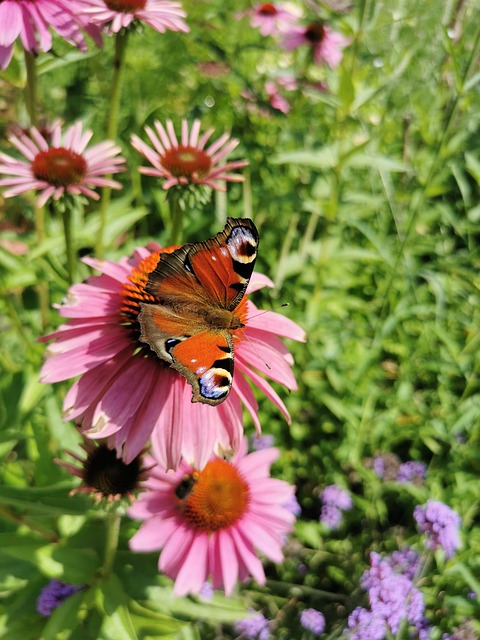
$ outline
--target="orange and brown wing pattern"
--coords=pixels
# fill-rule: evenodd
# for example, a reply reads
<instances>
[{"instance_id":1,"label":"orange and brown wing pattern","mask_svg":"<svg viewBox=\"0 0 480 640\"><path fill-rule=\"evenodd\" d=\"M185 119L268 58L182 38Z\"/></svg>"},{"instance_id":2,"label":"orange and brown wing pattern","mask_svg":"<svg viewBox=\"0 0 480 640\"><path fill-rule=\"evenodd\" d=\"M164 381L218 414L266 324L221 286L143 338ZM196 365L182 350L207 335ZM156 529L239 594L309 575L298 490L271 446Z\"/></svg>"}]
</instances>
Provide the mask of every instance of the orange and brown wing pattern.
<instances>
[{"instance_id":1,"label":"orange and brown wing pattern","mask_svg":"<svg viewBox=\"0 0 480 640\"><path fill-rule=\"evenodd\" d=\"M225 400L232 386L234 365L234 347L230 330L239 326L228 322L230 317L243 298L254 267L258 248L258 233L252 220L228 218L224 230L206 241L195 244L187 244L169 254L162 254L156 267L149 276L145 291L155 298L155 303L142 303L138 318L141 331L140 339L151 347L157 356L168 363L186 378L193 390L192 401L215 405Z\"/></svg>"},{"instance_id":2,"label":"orange and brown wing pattern","mask_svg":"<svg viewBox=\"0 0 480 640\"><path fill-rule=\"evenodd\" d=\"M224 230L208 240L194 245L188 252L187 262L196 278L219 307L232 311L237 307L244 295L254 268L258 250L259 236L254 223L249 219L242 219L228 218Z\"/></svg>"}]
</instances>

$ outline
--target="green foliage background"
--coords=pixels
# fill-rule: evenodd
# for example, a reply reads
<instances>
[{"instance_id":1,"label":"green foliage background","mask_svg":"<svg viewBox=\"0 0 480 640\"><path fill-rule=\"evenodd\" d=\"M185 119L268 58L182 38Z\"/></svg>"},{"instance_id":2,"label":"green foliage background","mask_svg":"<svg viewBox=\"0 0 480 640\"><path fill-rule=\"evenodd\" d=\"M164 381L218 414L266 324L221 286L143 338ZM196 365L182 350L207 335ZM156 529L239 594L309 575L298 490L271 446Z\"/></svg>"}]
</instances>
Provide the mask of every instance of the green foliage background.
<instances>
[{"instance_id":1,"label":"green foliage background","mask_svg":"<svg viewBox=\"0 0 480 640\"><path fill-rule=\"evenodd\" d=\"M156 119L202 118L202 127L214 126L218 135L229 129L241 142L237 155L250 161L244 185L229 185L228 198L214 197L208 207L190 209L184 240L200 240L220 230L224 214L253 217L262 239L257 269L275 279L276 291L257 298L264 310L288 301L287 314L308 332L307 344L291 344L299 390L285 399L293 420L289 427L265 400L259 401L263 431L274 434L283 454L274 474L296 484L302 513L282 567L267 566L268 586L246 585L230 600L173 599L169 580L157 574L155 554L136 556L128 552L128 541L137 525L125 519L112 576L101 578L106 514L84 497L67 495L75 483L52 460L79 446L73 427L62 422L59 408L68 385L42 386L37 379L45 348L35 341L43 332L36 285L47 280L52 302L60 302L67 289L61 221L47 213L47 237L38 242L30 196L1 201L1 241L21 240L28 248L26 255L14 255L4 241L0 246L2 332L0 394L0 635L6 638L179 638L235 638L232 624L254 606L276 622L275 639L302 638L297 611L311 605L326 614L328 635L339 636L351 609L366 602L358 583L371 551L389 552L410 543L422 546L411 512L430 498L448 503L462 518L462 549L448 563L437 553L425 571L421 585L434 640L468 619L480 619L480 521L479 238L480 229L479 74L480 7L473 1L361 0L341 13L313 0L304 6L306 16L320 15L352 40L337 70L313 67L304 51L288 54L235 16L248 4L184 0L191 34L159 34L148 28L129 35L118 138L129 166L122 193L114 197L108 213L106 258L116 259L152 239L167 244L169 219L164 194L154 179L141 179L136 170L142 160L130 146L128 137ZM104 48L83 55L57 39L52 53L39 56L39 111L46 119L83 120L101 141L108 122L113 40L105 38ZM425 485L381 481L372 471L367 460L379 453L395 453L402 461L419 460L429 464ZM21 52L2 77L2 134L11 122L26 123L22 94L25 79ZM321 488L334 482L351 491L355 505L338 531L327 531L318 522ZM51 577L93 586L70 599L46 622L34 611L39 591ZM264 81L285 74L299 76L301 88L287 95L293 109L286 116L269 106ZM93 203L77 222L76 235L80 255L93 249L98 226L98 208ZM60 324L55 310L49 311L48 328ZM12 153L3 134L0 149ZM88 277L87 267L81 266L78 279ZM321 81L329 88L321 91L312 86Z\"/></svg>"}]
</instances>

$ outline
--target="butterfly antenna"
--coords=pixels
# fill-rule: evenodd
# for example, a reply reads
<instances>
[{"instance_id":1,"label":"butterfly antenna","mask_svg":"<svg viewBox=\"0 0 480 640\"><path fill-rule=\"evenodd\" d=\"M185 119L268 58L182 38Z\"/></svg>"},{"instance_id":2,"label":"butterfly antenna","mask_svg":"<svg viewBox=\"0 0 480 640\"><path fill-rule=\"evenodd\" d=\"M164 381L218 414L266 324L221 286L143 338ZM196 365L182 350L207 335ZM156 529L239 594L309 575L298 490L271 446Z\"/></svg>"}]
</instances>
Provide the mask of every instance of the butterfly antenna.
<instances>
[{"instance_id":1,"label":"butterfly antenna","mask_svg":"<svg viewBox=\"0 0 480 640\"><path fill-rule=\"evenodd\" d=\"M253 315L249 316L249 319L255 318L259 316L263 315L270 312L282 307L288 307L289 305L289 303L283 303L272 309L263 310Z\"/></svg>"},{"instance_id":2,"label":"butterfly antenna","mask_svg":"<svg viewBox=\"0 0 480 640\"><path fill-rule=\"evenodd\" d=\"M271 370L272 368L262 357L259 353L257 349L249 337L243 329L241 329L242 332L244 337L249 343L252 348L259 359L263 361L263 363L268 370ZM261 313L256 315L262 315L264 312Z\"/></svg>"}]
</instances>

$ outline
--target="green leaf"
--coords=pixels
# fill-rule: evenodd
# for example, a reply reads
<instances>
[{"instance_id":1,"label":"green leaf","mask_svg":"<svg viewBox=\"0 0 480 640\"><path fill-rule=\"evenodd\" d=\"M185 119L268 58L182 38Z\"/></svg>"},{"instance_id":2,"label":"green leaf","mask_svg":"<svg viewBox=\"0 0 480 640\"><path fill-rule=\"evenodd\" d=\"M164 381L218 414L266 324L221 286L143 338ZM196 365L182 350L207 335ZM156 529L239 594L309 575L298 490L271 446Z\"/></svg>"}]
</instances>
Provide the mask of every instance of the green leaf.
<instances>
[{"instance_id":1,"label":"green leaf","mask_svg":"<svg viewBox=\"0 0 480 640\"><path fill-rule=\"evenodd\" d=\"M106 638L110 638L113 640L137 640L137 635L130 614L128 607L128 598L118 577L113 574L107 578L103 579L98 586L101 605L105 612L105 618L102 626L102 630Z\"/></svg>"}]
</instances>

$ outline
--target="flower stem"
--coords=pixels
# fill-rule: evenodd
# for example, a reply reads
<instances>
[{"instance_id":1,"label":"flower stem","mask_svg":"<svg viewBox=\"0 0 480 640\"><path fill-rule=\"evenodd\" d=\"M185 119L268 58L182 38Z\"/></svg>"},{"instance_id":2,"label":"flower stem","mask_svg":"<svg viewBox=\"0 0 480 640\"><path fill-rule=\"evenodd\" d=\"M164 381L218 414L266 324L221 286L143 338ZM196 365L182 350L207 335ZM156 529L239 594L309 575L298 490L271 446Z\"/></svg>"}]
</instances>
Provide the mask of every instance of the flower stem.
<instances>
[{"instance_id":1,"label":"flower stem","mask_svg":"<svg viewBox=\"0 0 480 640\"><path fill-rule=\"evenodd\" d=\"M35 60L35 56L30 52L24 49L27 79L25 90L25 98L27 113L28 111L31 126L36 126L37 124L36 104L37 82L37 78Z\"/></svg>"},{"instance_id":2,"label":"flower stem","mask_svg":"<svg viewBox=\"0 0 480 640\"><path fill-rule=\"evenodd\" d=\"M41 277L36 287L39 300L40 319L41 321L42 330L45 330L48 325L48 318L50 302L49 299L49 284L47 280ZM34 218L37 246L40 246L44 241L46 236L45 227L45 210L43 206L42 207L34 206Z\"/></svg>"},{"instance_id":3,"label":"flower stem","mask_svg":"<svg viewBox=\"0 0 480 640\"><path fill-rule=\"evenodd\" d=\"M183 227L184 207L180 197L176 194L174 190L170 189L168 193L168 200L170 208L171 220L171 224L170 245L177 245L181 244Z\"/></svg>"},{"instance_id":4,"label":"flower stem","mask_svg":"<svg viewBox=\"0 0 480 640\"><path fill-rule=\"evenodd\" d=\"M107 514L106 523L106 534L104 558L102 572L103 577L108 577L111 573L118 547L121 519L120 511L116 510Z\"/></svg>"},{"instance_id":5,"label":"flower stem","mask_svg":"<svg viewBox=\"0 0 480 640\"><path fill-rule=\"evenodd\" d=\"M115 39L115 50L113 64L113 71L109 102L107 128L107 139L115 141L117 137L120 105L121 91L125 54L128 37L128 30L124 29L116 34ZM102 190L102 196L99 213L100 217L99 228L96 250L98 257L102 257L104 249L104 237L106 222L107 211L111 200L111 187L104 187Z\"/></svg>"},{"instance_id":6,"label":"flower stem","mask_svg":"<svg viewBox=\"0 0 480 640\"><path fill-rule=\"evenodd\" d=\"M69 199L66 198L63 204L62 215L65 243L66 255L67 277L69 286L75 281L76 262L76 257L73 234L72 229L73 203L71 203Z\"/></svg>"}]
</instances>

